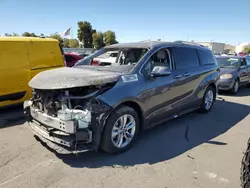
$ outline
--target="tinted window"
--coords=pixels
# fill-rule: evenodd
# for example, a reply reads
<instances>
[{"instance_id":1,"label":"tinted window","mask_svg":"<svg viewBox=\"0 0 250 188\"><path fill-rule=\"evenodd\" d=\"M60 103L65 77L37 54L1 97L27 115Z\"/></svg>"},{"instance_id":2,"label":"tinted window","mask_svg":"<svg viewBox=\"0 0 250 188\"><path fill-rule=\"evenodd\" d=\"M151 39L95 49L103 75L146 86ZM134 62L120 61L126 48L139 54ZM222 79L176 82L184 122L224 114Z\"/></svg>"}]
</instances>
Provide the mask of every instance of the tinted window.
<instances>
[{"instance_id":1,"label":"tinted window","mask_svg":"<svg viewBox=\"0 0 250 188\"><path fill-rule=\"evenodd\" d=\"M75 59L75 58L69 55L65 55L65 60L68 62L74 61Z\"/></svg>"},{"instance_id":2,"label":"tinted window","mask_svg":"<svg viewBox=\"0 0 250 188\"><path fill-rule=\"evenodd\" d=\"M248 66L249 65L250 67L250 58L246 58L246 62Z\"/></svg>"},{"instance_id":3,"label":"tinted window","mask_svg":"<svg viewBox=\"0 0 250 188\"><path fill-rule=\"evenodd\" d=\"M208 65L215 64L215 60L213 55L211 51L205 50L198 50L199 60L200 58L200 63L203 65Z\"/></svg>"},{"instance_id":4,"label":"tinted window","mask_svg":"<svg viewBox=\"0 0 250 188\"><path fill-rule=\"evenodd\" d=\"M196 49L191 48L179 47L178 48L174 48L174 55L176 62L175 60L176 65L176 69L180 69L192 67L196 67L199 66L199 61L198 56L196 50Z\"/></svg>"}]
</instances>

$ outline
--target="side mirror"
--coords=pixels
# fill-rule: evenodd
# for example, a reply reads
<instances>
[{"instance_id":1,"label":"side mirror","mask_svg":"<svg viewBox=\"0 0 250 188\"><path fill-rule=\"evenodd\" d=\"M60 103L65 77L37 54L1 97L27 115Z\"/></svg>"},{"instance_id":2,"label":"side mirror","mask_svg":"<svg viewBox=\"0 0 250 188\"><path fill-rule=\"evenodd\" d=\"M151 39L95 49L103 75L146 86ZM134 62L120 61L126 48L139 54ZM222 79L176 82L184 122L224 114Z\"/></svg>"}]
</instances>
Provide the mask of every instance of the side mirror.
<instances>
[{"instance_id":1,"label":"side mirror","mask_svg":"<svg viewBox=\"0 0 250 188\"><path fill-rule=\"evenodd\" d=\"M152 71L151 74L152 77L158 77L167 76L171 74L171 70L167 67L163 66L155 66Z\"/></svg>"}]
</instances>

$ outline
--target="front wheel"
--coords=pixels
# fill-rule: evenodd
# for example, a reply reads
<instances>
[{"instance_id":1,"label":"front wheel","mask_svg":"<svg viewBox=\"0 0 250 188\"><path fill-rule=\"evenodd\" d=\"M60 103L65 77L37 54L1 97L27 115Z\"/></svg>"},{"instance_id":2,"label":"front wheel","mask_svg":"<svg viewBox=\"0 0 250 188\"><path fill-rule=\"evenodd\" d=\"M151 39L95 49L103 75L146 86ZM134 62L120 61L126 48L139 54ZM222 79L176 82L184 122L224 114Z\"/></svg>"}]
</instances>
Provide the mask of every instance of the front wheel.
<instances>
[{"instance_id":1,"label":"front wheel","mask_svg":"<svg viewBox=\"0 0 250 188\"><path fill-rule=\"evenodd\" d=\"M215 88L211 87L210 85L206 90L203 97L202 102L200 106L200 111L204 113L209 112L211 109L214 103L216 95L216 91Z\"/></svg>"},{"instance_id":2,"label":"front wheel","mask_svg":"<svg viewBox=\"0 0 250 188\"><path fill-rule=\"evenodd\" d=\"M118 153L123 152L130 148L133 143L138 135L139 131L139 118L137 114L133 108L126 106L121 106L113 112L111 114L107 121L103 132L101 144L100 145L103 150L108 153Z\"/></svg>"},{"instance_id":3,"label":"front wheel","mask_svg":"<svg viewBox=\"0 0 250 188\"><path fill-rule=\"evenodd\" d=\"M235 94L238 92L239 88L239 82L240 81L236 80L231 91L234 95Z\"/></svg>"}]
</instances>

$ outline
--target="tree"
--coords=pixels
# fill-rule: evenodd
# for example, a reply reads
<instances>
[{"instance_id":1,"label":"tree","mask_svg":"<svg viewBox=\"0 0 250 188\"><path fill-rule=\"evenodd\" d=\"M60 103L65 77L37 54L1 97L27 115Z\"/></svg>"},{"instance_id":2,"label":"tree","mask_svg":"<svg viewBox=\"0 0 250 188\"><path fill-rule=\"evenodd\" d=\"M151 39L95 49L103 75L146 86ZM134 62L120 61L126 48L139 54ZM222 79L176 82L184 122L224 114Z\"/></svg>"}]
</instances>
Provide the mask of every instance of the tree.
<instances>
[{"instance_id":1,"label":"tree","mask_svg":"<svg viewBox=\"0 0 250 188\"><path fill-rule=\"evenodd\" d=\"M69 48L69 39L65 38L64 37L62 46L65 48Z\"/></svg>"},{"instance_id":2,"label":"tree","mask_svg":"<svg viewBox=\"0 0 250 188\"><path fill-rule=\"evenodd\" d=\"M44 37L46 36L42 33L41 32L40 37Z\"/></svg>"},{"instance_id":3,"label":"tree","mask_svg":"<svg viewBox=\"0 0 250 188\"><path fill-rule=\"evenodd\" d=\"M79 41L76 39L69 39L69 47L72 48L78 48L79 46Z\"/></svg>"},{"instance_id":4,"label":"tree","mask_svg":"<svg viewBox=\"0 0 250 188\"><path fill-rule=\"evenodd\" d=\"M85 48L92 48L92 35L93 31L94 31L96 30L92 30L92 26L89 22L85 21L82 21L78 22L78 27L77 36L80 42L82 42Z\"/></svg>"},{"instance_id":5,"label":"tree","mask_svg":"<svg viewBox=\"0 0 250 188\"><path fill-rule=\"evenodd\" d=\"M243 50L248 54L250 54L250 47L248 47Z\"/></svg>"},{"instance_id":6,"label":"tree","mask_svg":"<svg viewBox=\"0 0 250 188\"><path fill-rule=\"evenodd\" d=\"M11 34L7 33L6 33L3 35L7 37L12 36Z\"/></svg>"},{"instance_id":7,"label":"tree","mask_svg":"<svg viewBox=\"0 0 250 188\"><path fill-rule=\"evenodd\" d=\"M51 35L47 37L52 38L58 40L61 45L63 45L63 39L60 34L56 33L52 34L49 34Z\"/></svg>"},{"instance_id":8,"label":"tree","mask_svg":"<svg viewBox=\"0 0 250 188\"><path fill-rule=\"evenodd\" d=\"M29 32L25 32L21 35L25 37L30 37L31 36Z\"/></svg>"},{"instance_id":9,"label":"tree","mask_svg":"<svg viewBox=\"0 0 250 188\"><path fill-rule=\"evenodd\" d=\"M18 34L14 32L12 35L13 36L20 36Z\"/></svg>"},{"instance_id":10,"label":"tree","mask_svg":"<svg viewBox=\"0 0 250 188\"><path fill-rule=\"evenodd\" d=\"M104 42L106 45L106 46L118 43L116 40L116 37L115 32L114 32L110 30L109 30L105 32L104 35Z\"/></svg>"},{"instance_id":11,"label":"tree","mask_svg":"<svg viewBox=\"0 0 250 188\"><path fill-rule=\"evenodd\" d=\"M97 50L105 46L103 39L103 33L101 32L96 32L92 34L93 45L96 50L97 48Z\"/></svg>"},{"instance_id":12,"label":"tree","mask_svg":"<svg viewBox=\"0 0 250 188\"><path fill-rule=\"evenodd\" d=\"M24 37L37 37L35 34L35 33L24 32L22 35Z\"/></svg>"}]
</instances>

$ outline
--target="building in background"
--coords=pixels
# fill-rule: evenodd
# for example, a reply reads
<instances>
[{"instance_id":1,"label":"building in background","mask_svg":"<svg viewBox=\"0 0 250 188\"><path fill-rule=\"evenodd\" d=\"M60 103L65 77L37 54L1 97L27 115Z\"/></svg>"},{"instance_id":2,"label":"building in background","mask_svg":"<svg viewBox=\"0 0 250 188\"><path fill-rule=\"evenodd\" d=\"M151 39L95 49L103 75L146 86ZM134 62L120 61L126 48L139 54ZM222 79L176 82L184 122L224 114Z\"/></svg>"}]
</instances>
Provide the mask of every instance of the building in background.
<instances>
[{"instance_id":1,"label":"building in background","mask_svg":"<svg viewBox=\"0 0 250 188\"><path fill-rule=\"evenodd\" d=\"M244 49L248 47L250 47L250 42L242 42L244 43L240 43L240 44L236 46L236 53L244 52Z\"/></svg>"},{"instance_id":2,"label":"building in background","mask_svg":"<svg viewBox=\"0 0 250 188\"><path fill-rule=\"evenodd\" d=\"M225 49L225 43L214 42L210 41L212 42L195 42L197 43L207 47L215 54L220 54L224 53Z\"/></svg>"}]
</instances>

